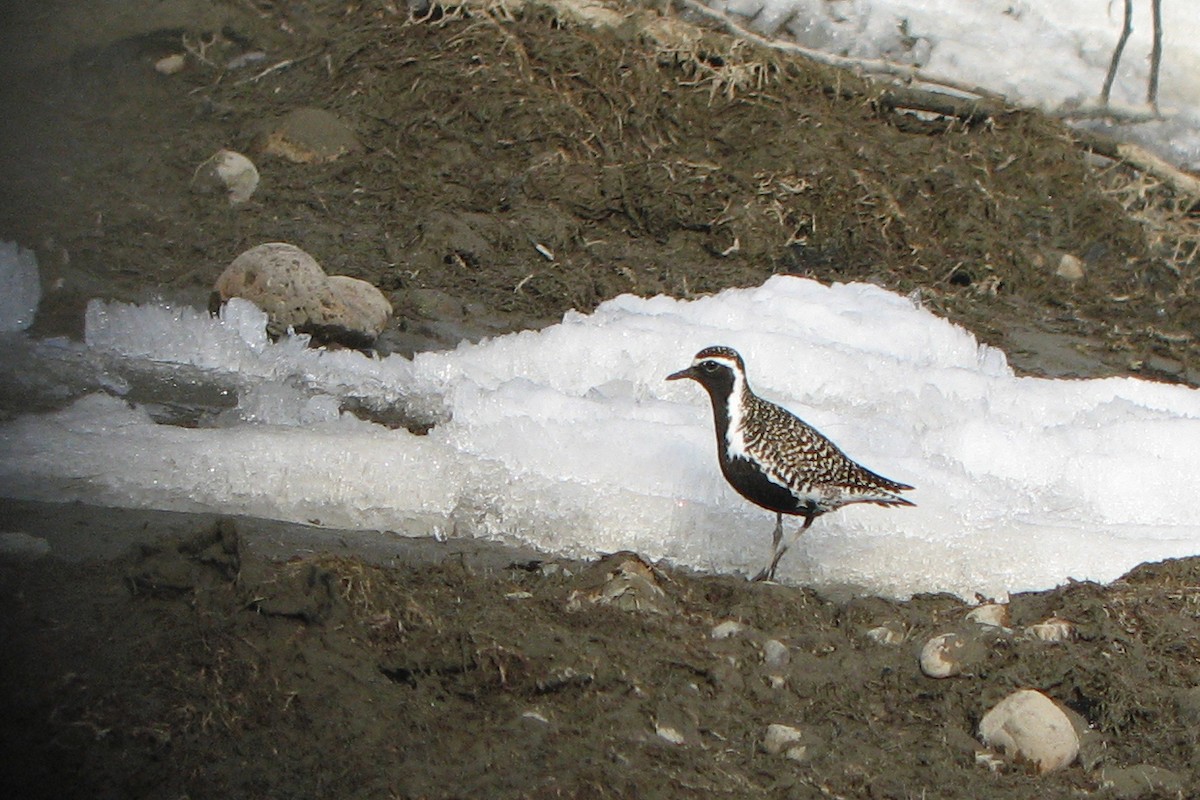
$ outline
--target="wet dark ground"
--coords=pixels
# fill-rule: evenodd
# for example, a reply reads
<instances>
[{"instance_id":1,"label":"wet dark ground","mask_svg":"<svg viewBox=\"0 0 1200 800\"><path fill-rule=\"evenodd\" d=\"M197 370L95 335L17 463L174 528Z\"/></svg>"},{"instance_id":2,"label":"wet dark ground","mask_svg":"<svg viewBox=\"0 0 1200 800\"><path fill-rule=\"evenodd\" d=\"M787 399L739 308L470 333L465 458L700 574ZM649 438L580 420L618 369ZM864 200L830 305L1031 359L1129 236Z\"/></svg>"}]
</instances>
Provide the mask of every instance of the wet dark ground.
<instances>
[{"instance_id":1,"label":"wet dark ground","mask_svg":"<svg viewBox=\"0 0 1200 800\"><path fill-rule=\"evenodd\" d=\"M920 673L917 651L934 634L973 629L963 602L943 594L903 601L819 595L807 589L653 568L627 553L588 563L556 560L476 541L444 543L207 516L6 502L0 508L9 523L50 541L54 552L82 557L0 560L0 584L6 797L862 797L866 798L1189 797L1197 791L1200 562L1192 559L1143 567L1109 586L1082 583L1011 597L1009 630L987 633L967 675L936 681ZM1020 764L996 774L976 762L975 730L982 714L1011 690L1038 687L1091 723L1079 764L1040 778ZM766 726L778 723L800 728L806 750L799 761L764 752ZM1075 638L1050 644L1019 632L1055 615L1075 623ZM897 644L879 644L868 632L885 624L904 636ZM742 626L728 639L713 636L718 625L733 620Z\"/></svg>"},{"instance_id":2,"label":"wet dark ground","mask_svg":"<svg viewBox=\"0 0 1200 800\"><path fill-rule=\"evenodd\" d=\"M1089 166L1064 129L1034 113L1011 110L976 124L920 119L875 103L876 90L852 77L742 46L649 9L623 5L624 23L595 30L566 5L436 11L419 23L382 2L175 2L7 4L3 13L0 147L7 176L0 188L0 237L36 249L46 289L34 335L79 334L82 304L92 296L132 300L160 296L203 305L216 275L242 250L265 241L291 241L327 267L380 285L398 311L380 347L401 353L544 324L623 292L691 296L788 272L824 280L868 280L908 293L1005 349L1018 369L1049 375L1135 374L1195 383L1193 263L1175 258L1132 217L1119 170ZM434 542L317 531L272 522L3 502L0 529L46 538L51 555L0 559L3 787L11 797L1184 797L1200 795L1200 567L1194 559L1143 567L1109 587L1080 583L1011 599L1013 630L1058 615L1076 624L1077 638L1056 645L996 632L969 675L938 681L921 675L915 653L930 636L967 625L962 601L936 595L896 603L647 567L622 556L587 565L466 542ZM974 732L984 711L1014 688L1038 688L1078 713L1094 730L1080 763L1049 777L977 765ZM260 151L262 126L297 106L326 108L351 125L363 147L329 164L295 164ZM259 192L239 209L193 185L194 170L221 146L246 151L263 173ZM760 744L769 723L799 727L809 748L801 762L766 753ZM1080 258L1086 277L1072 284L1054 274L1063 253ZM877 644L866 632L889 623L905 634L900 645ZM188 51L183 73L159 75L155 60ZM742 634L714 640L711 629L729 619L744 624ZM633 573L613 604L593 601ZM786 646L786 663L768 660L771 639ZM229 61L261 51L245 68Z\"/></svg>"}]
</instances>

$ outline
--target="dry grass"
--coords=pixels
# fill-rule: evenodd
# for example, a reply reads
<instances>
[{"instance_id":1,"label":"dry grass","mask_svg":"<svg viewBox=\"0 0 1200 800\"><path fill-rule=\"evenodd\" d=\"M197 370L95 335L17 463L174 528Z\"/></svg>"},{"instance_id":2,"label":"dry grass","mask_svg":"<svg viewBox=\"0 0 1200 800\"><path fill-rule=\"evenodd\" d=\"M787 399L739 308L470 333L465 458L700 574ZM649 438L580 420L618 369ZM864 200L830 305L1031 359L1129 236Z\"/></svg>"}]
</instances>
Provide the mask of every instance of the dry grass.
<instances>
[{"instance_id":1,"label":"dry grass","mask_svg":"<svg viewBox=\"0 0 1200 800\"><path fill-rule=\"evenodd\" d=\"M1148 247L1179 280L1178 294L1190 296L1200 275L1200 211L1193 198L1178 196L1157 179L1119 164L1111 164L1099 170L1098 174L1103 190L1125 210L1129 217L1139 223L1145 232Z\"/></svg>"}]
</instances>

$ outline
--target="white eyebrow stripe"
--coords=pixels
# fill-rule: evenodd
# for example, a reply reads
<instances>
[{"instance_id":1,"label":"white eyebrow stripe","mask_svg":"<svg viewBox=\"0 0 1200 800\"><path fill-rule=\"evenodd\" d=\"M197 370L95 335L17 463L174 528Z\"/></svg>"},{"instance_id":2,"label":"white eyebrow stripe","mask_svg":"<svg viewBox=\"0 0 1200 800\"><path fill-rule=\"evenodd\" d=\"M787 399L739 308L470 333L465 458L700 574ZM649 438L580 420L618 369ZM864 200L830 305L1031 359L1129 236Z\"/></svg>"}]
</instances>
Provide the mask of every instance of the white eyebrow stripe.
<instances>
[{"instance_id":1,"label":"white eyebrow stripe","mask_svg":"<svg viewBox=\"0 0 1200 800\"><path fill-rule=\"evenodd\" d=\"M708 361L712 361L724 364L736 373L738 373L737 360L731 357L724 355L711 355L702 357L697 356L693 362L693 367Z\"/></svg>"}]
</instances>

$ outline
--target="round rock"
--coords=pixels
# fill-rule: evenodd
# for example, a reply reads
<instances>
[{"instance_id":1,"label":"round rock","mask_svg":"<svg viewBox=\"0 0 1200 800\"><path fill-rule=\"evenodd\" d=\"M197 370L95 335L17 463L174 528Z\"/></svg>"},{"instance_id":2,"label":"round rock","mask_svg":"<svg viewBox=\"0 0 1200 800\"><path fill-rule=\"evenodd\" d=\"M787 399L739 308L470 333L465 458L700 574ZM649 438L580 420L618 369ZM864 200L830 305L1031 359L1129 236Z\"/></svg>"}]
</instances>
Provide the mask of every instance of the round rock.
<instances>
[{"instance_id":1,"label":"round rock","mask_svg":"<svg viewBox=\"0 0 1200 800\"><path fill-rule=\"evenodd\" d=\"M298 332L311 334L317 342L336 342L355 347L369 347L382 331L392 312L391 305L379 290L367 282L345 276L328 276L314 258L296 246L285 243L268 243L254 247L238 256L220 276L215 285L214 304L223 303L236 296L251 301L268 314L268 331L275 336L283 335L290 327Z\"/></svg>"},{"instance_id":2,"label":"round rock","mask_svg":"<svg viewBox=\"0 0 1200 800\"><path fill-rule=\"evenodd\" d=\"M1060 258L1056 271L1056 275L1072 283L1076 282L1082 279L1085 274L1082 260L1075 256L1064 252Z\"/></svg>"},{"instance_id":3,"label":"round rock","mask_svg":"<svg viewBox=\"0 0 1200 800\"><path fill-rule=\"evenodd\" d=\"M711 638L721 640L744 634L749 630L743 623L733 620L727 620L720 623L713 628L710 633Z\"/></svg>"},{"instance_id":4,"label":"round rock","mask_svg":"<svg viewBox=\"0 0 1200 800\"><path fill-rule=\"evenodd\" d=\"M896 646L901 644L907 639L907 632L903 624L898 621L888 621L881 625L871 629L866 632L867 637L878 644L889 646Z\"/></svg>"},{"instance_id":5,"label":"round rock","mask_svg":"<svg viewBox=\"0 0 1200 800\"><path fill-rule=\"evenodd\" d=\"M962 674L985 658L987 653L987 647L978 636L964 631L941 634L928 640L922 648L919 657L920 670L928 677L940 679L956 676Z\"/></svg>"},{"instance_id":6,"label":"round rock","mask_svg":"<svg viewBox=\"0 0 1200 800\"><path fill-rule=\"evenodd\" d=\"M1052 699L1038 691L1026 689L1015 692L1002 700L985 715L979 724L979 736L986 746L1003 750L1008 758L1024 761L1035 765L1040 774L1063 768L1073 762L1079 753L1079 737L1067 714Z\"/></svg>"},{"instance_id":7,"label":"round rock","mask_svg":"<svg viewBox=\"0 0 1200 800\"><path fill-rule=\"evenodd\" d=\"M765 752L772 755L782 754L792 747L800 744L803 739L803 734L801 730L792 726L776 723L767 726L762 745Z\"/></svg>"},{"instance_id":8,"label":"round rock","mask_svg":"<svg viewBox=\"0 0 1200 800\"><path fill-rule=\"evenodd\" d=\"M221 149L197 168L192 184L193 188L201 191L214 187L224 189L231 205L237 205L248 201L259 185L260 178L258 170L251 160L237 151Z\"/></svg>"},{"instance_id":9,"label":"round rock","mask_svg":"<svg viewBox=\"0 0 1200 800\"><path fill-rule=\"evenodd\" d=\"M1148 764L1140 764L1130 767L1105 767L1100 774L1102 786L1109 791L1116 800L1138 800L1154 798L1181 798L1186 796L1186 781L1181 775L1167 769Z\"/></svg>"},{"instance_id":10,"label":"round rock","mask_svg":"<svg viewBox=\"0 0 1200 800\"><path fill-rule=\"evenodd\" d=\"M1009 614L1007 605L998 603L987 603L977 607L966 615L966 619L977 624L988 627L1003 628L1007 627Z\"/></svg>"},{"instance_id":11,"label":"round rock","mask_svg":"<svg viewBox=\"0 0 1200 800\"><path fill-rule=\"evenodd\" d=\"M173 75L182 71L186 66L186 55L182 53L176 53L163 57L156 61L154 67L157 72L164 75Z\"/></svg>"},{"instance_id":12,"label":"round rock","mask_svg":"<svg viewBox=\"0 0 1200 800\"><path fill-rule=\"evenodd\" d=\"M268 128L262 142L262 151L298 163L328 163L362 148L354 133L346 124L330 112L313 108L300 108L289 113Z\"/></svg>"},{"instance_id":13,"label":"round rock","mask_svg":"<svg viewBox=\"0 0 1200 800\"><path fill-rule=\"evenodd\" d=\"M763 653L764 663L769 667L778 669L787 666L790 660L790 653L788 647L777 639L769 639L763 643Z\"/></svg>"},{"instance_id":14,"label":"round rock","mask_svg":"<svg viewBox=\"0 0 1200 800\"><path fill-rule=\"evenodd\" d=\"M0 533L0 557L6 556L16 559L34 560L47 555L51 552L51 547L48 541L43 538L17 531Z\"/></svg>"},{"instance_id":15,"label":"round rock","mask_svg":"<svg viewBox=\"0 0 1200 800\"><path fill-rule=\"evenodd\" d=\"M374 340L382 331L393 312L391 304L378 288L366 281L343 275L329 276L328 286L334 300L334 308L339 308L345 323L354 322L355 329L361 330Z\"/></svg>"},{"instance_id":16,"label":"round rock","mask_svg":"<svg viewBox=\"0 0 1200 800\"><path fill-rule=\"evenodd\" d=\"M1072 639L1075 634L1075 626L1071 621L1057 617L1053 617L1042 622L1029 626L1025 630L1026 635L1041 641L1054 643L1066 641Z\"/></svg>"}]
</instances>

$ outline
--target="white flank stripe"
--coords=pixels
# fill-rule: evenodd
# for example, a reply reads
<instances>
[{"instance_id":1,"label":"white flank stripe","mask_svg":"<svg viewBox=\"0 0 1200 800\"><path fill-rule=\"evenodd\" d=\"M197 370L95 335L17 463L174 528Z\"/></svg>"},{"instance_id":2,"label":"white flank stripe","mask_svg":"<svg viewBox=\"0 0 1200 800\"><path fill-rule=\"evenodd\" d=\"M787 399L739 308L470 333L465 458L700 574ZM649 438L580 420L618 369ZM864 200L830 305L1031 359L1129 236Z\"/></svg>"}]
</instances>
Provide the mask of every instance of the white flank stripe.
<instances>
[{"instance_id":1,"label":"white flank stripe","mask_svg":"<svg viewBox=\"0 0 1200 800\"><path fill-rule=\"evenodd\" d=\"M746 388L745 377L735 364L731 364L734 374L734 382L728 403L729 425L726 434L726 443L730 457L740 457L755 461L748 452L743 430L743 420L744 414L743 399Z\"/></svg>"}]
</instances>

